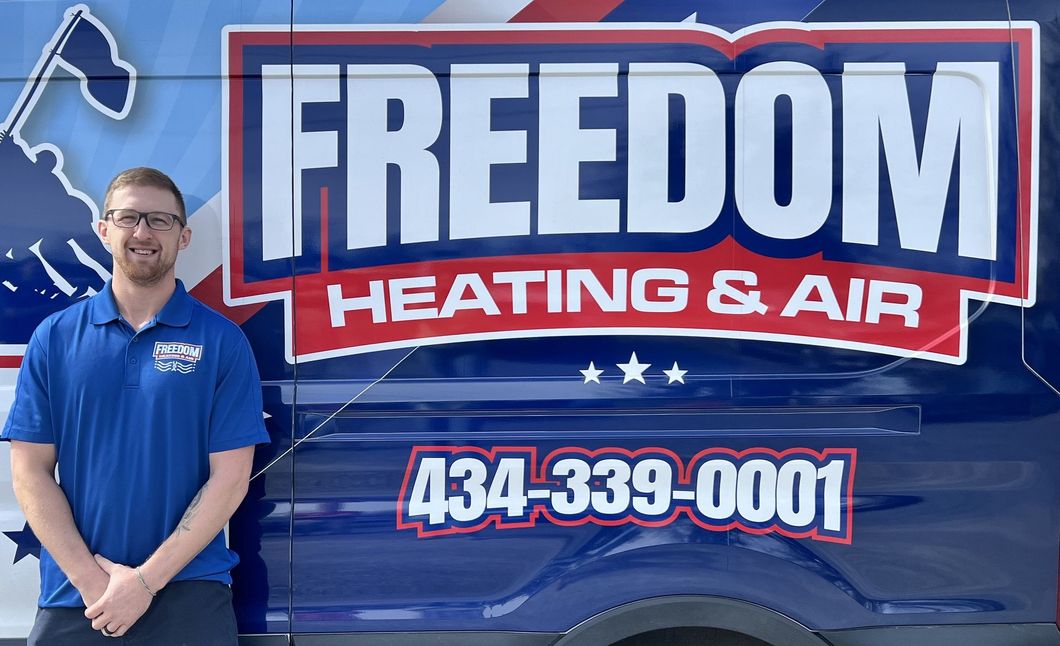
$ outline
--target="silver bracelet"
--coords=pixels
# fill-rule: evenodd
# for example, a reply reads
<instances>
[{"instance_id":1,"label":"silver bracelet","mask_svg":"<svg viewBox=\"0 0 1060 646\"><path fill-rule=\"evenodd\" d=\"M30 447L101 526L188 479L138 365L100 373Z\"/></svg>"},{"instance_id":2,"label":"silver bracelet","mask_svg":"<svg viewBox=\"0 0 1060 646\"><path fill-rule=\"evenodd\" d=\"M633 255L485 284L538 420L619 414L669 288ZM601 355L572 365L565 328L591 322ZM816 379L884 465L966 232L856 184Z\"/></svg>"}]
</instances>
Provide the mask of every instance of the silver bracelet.
<instances>
[{"instance_id":1,"label":"silver bracelet","mask_svg":"<svg viewBox=\"0 0 1060 646\"><path fill-rule=\"evenodd\" d=\"M156 597L156 593L148 586L143 577L139 566L134 569L140 582L144 588L152 597Z\"/></svg>"}]
</instances>

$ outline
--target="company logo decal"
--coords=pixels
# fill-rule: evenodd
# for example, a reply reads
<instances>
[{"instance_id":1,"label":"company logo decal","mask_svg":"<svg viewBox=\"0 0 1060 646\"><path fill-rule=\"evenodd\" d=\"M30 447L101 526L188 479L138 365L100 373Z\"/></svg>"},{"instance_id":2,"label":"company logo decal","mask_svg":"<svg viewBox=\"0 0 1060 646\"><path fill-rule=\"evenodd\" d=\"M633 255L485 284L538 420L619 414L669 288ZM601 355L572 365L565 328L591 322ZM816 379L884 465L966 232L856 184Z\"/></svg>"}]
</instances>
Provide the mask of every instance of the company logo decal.
<instances>
[{"instance_id":1,"label":"company logo decal","mask_svg":"<svg viewBox=\"0 0 1060 646\"><path fill-rule=\"evenodd\" d=\"M498 529L533 527L539 520L566 526L590 523L612 526L630 523L651 527L670 525L683 515L703 529L716 532L736 529L755 534L779 533L786 536L849 544L852 539L852 498L857 449L827 449L822 452L799 448L778 452L761 447L738 452L724 448L704 449L685 463L669 449L653 447L631 451L620 448L586 449L568 446L551 452L539 463L534 447L467 447L417 446L412 450L401 491L397 519L397 529L414 529L419 537L478 532L492 525Z\"/></svg>"},{"instance_id":2,"label":"company logo decal","mask_svg":"<svg viewBox=\"0 0 1060 646\"><path fill-rule=\"evenodd\" d=\"M378 28L296 27L291 48L287 28L231 27L225 33L226 207L225 298L232 305L280 300L285 303L287 360L312 360L416 345L503 338L614 334L759 339L853 349L960 364L966 359L966 323L986 301L1030 307L1036 292L1038 41L1037 23L769 24L731 34L706 25L682 24Z\"/></svg>"},{"instance_id":3,"label":"company logo decal","mask_svg":"<svg viewBox=\"0 0 1060 646\"><path fill-rule=\"evenodd\" d=\"M174 342L155 342L153 354L155 368L162 372L176 372L187 374L194 371L197 363L201 358L203 347L199 345Z\"/></svg>"}]
</instances>

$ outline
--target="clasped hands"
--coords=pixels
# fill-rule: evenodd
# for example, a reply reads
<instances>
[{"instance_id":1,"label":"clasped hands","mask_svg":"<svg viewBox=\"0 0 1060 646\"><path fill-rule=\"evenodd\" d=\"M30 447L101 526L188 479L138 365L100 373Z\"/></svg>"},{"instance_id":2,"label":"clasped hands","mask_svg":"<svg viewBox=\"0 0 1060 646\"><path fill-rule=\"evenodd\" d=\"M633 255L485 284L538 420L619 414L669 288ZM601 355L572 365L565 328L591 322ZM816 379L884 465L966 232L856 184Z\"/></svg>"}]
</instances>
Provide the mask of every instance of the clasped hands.
<instances>
[{"instance_id":1,"label":"clasped hands","mask_svg":"<svg viewBox=\"0 0 1060 646\"><path fill-rule=\"evenodd\" d=\"M97 577L89 589L80 592L86 605L85 616L92 621L92 629L102 631L105 635L115 637L123 636L148 609L153 598L150 593L140 581L134 568L113 562L98 554L94 557L104 577Z\"/></svg>"}]
</instances>

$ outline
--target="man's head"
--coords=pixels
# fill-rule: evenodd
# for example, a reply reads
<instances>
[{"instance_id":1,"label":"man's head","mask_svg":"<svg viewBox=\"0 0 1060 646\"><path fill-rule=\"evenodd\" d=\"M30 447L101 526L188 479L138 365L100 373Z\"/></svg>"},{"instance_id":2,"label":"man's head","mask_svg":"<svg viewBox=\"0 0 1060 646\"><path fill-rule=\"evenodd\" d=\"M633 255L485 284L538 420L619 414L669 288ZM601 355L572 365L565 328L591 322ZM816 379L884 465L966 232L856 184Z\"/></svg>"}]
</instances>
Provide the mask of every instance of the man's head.
<instances>
[{"instance_id":1,"label":"man's head","mask_svg":"<svg viewBox=\"0 0 1060 646\"><path fill-rule=\"evenodd\" d=\"M157 169L146 167L136 167L121 172L112 179L106 191L104 202L104 211L110 209L113 195L117 190L130 186L153 187L170 192L173 196L178 207L176 214L180 216L182 225L186 227L187 221L183 196L176 184L168 175Z\"/></svg>"},{"instance_id":2,"label":"man's head","mask_svg":"<svg viewBox=\"0 0 1060 646\"><path fill-rule=\"evenodd\" d=\"M98 224L99 233L103 241L110 246L113 259L113 269L116 281L126 279L140 286L149 287L172 278L177 252L187 247L190 241L192 231L188 228L183 197L174 182L162 172L151 168L132 168L119 174L109 183L104 202L104 215Z\"/></svg>"}]
</instances>

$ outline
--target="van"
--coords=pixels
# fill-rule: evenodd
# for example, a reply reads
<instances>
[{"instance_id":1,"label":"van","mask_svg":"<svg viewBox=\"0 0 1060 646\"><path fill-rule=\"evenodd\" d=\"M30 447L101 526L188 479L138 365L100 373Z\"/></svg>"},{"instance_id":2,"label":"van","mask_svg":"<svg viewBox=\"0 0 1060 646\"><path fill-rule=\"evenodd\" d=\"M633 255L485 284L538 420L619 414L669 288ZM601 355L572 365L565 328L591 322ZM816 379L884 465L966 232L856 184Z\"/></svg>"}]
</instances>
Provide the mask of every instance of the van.
<instances>
[{"instance_id":1,"label":"van","mask_svg":"<svg viewBox=\"0 0 1060 646\"><path fill-rule=\"evenodd\" d=\"M925 1L787 0L783 2L472 0L342 3L269 0L151 3L10 0L0 5L0 194L0 417L6 416L28 335L46 316L99 291L110 276L110 254L93 231L107 183L120 169L144 165L166 170L184 191L195 241L178 259L178 276L193 295L241 325L258 359L270 445L258 448L249 494L227 528L230 547L240 556L232 587L242 643L258 645L743 646L1031 646L1060 644L1057 589L1060 578L1060 291L1060 223L1052 173L1057 167L1058 4L1041 0ZM0 643L23 644L34 615L40 547L13 500L6 444L0 444Z\"/></svg>"}]
</instances>

